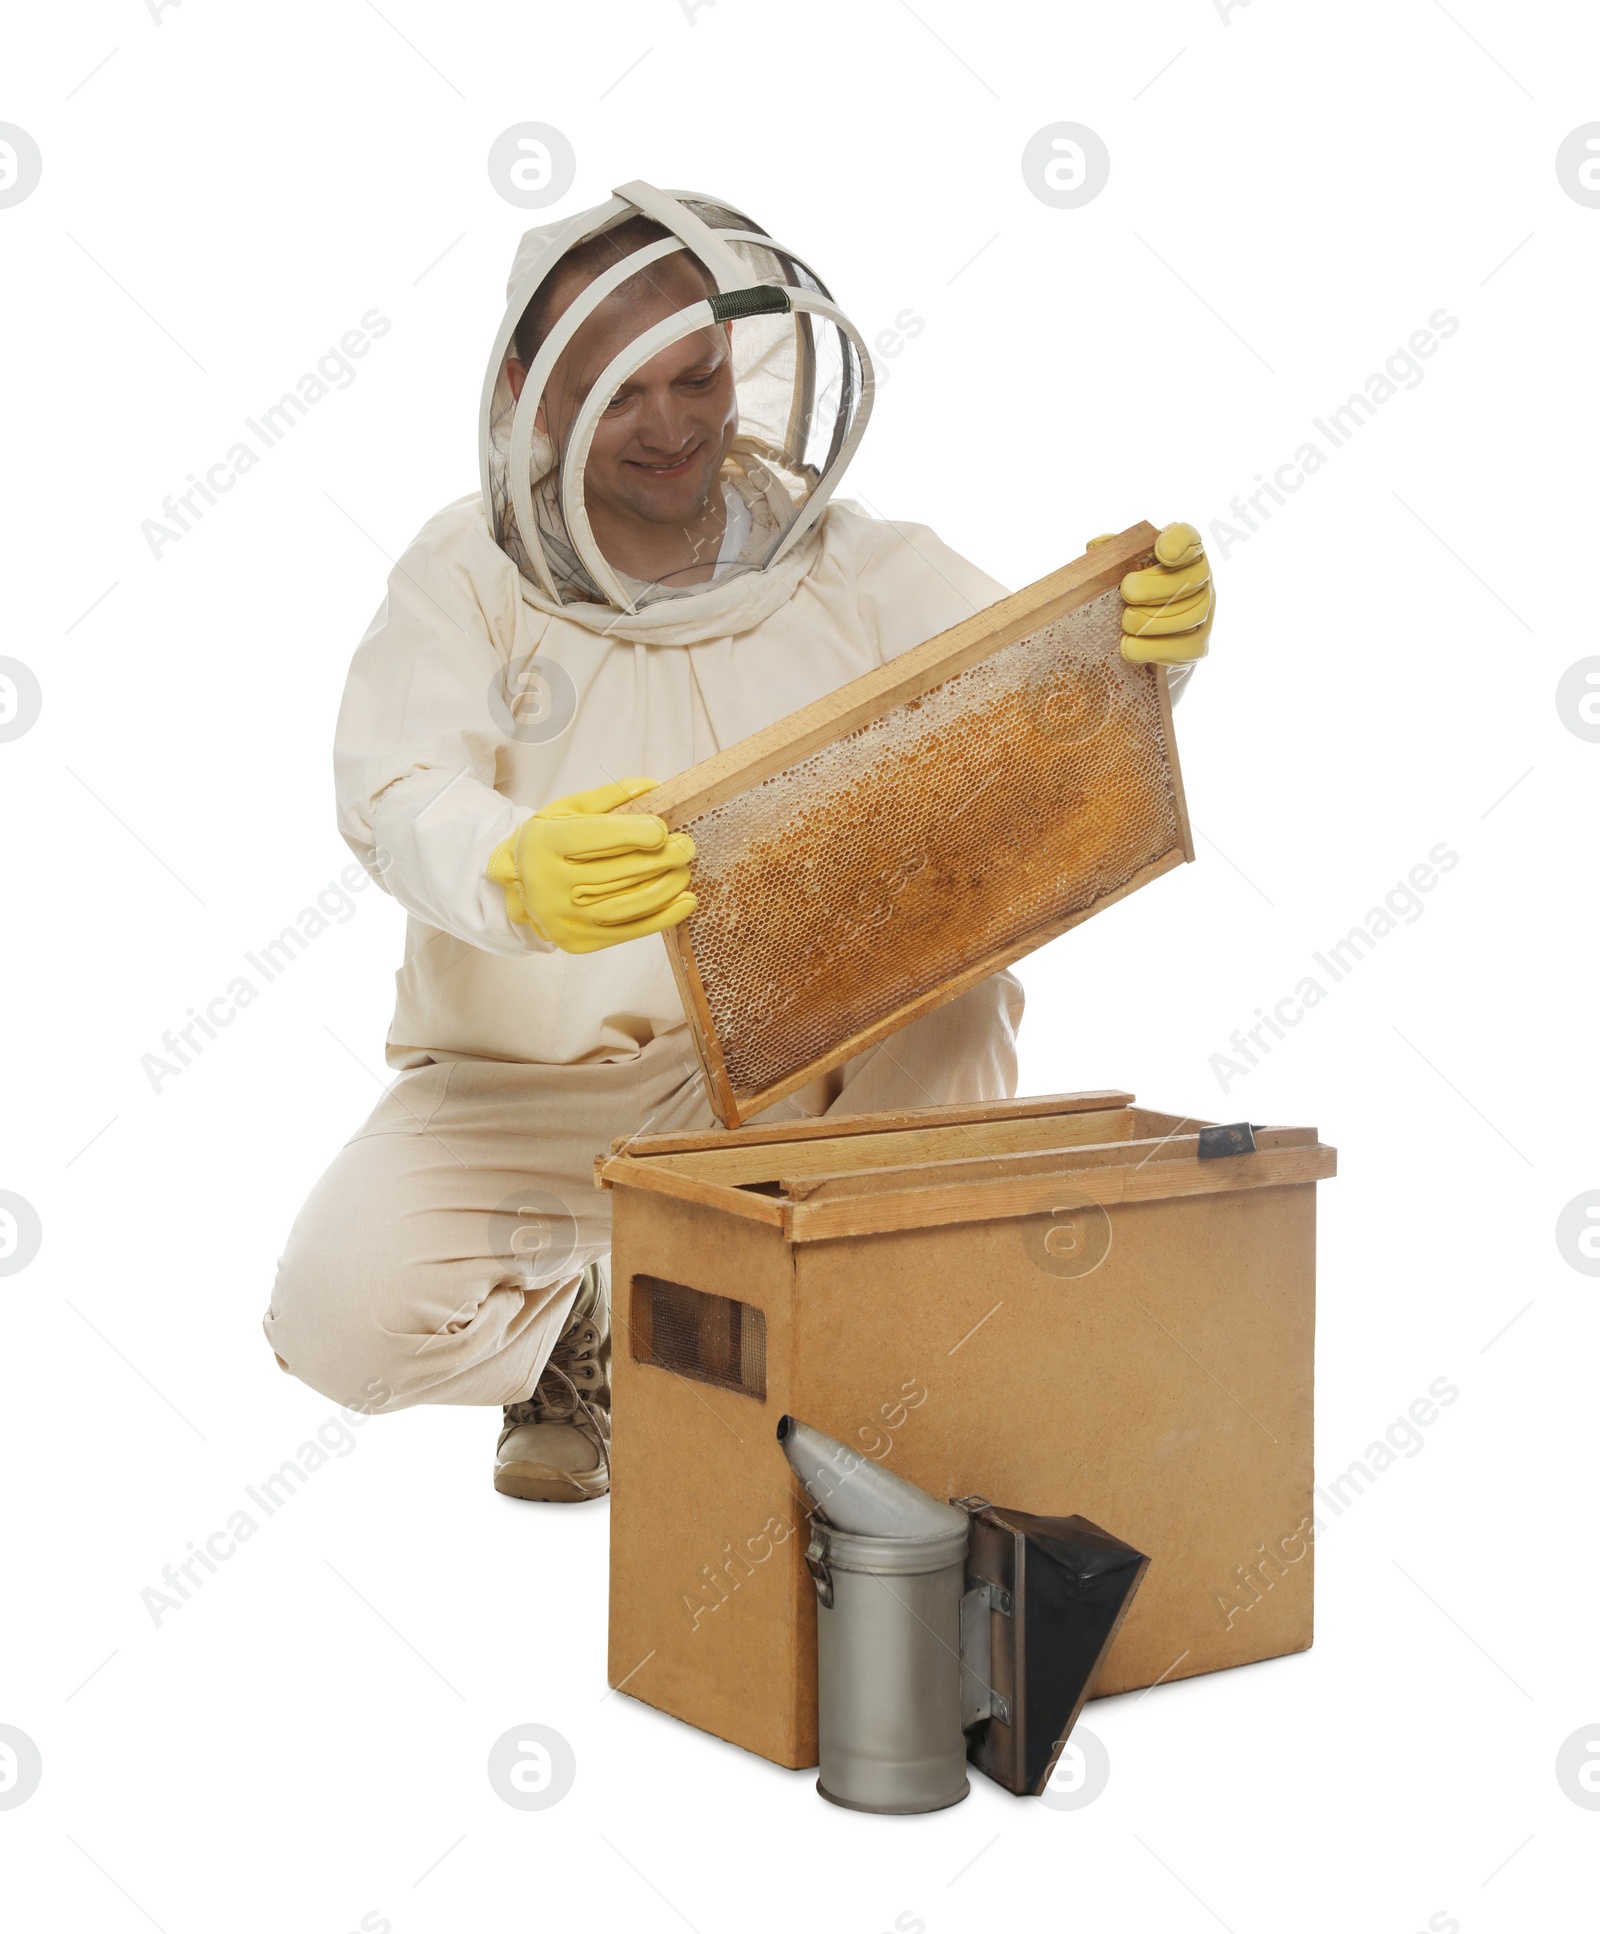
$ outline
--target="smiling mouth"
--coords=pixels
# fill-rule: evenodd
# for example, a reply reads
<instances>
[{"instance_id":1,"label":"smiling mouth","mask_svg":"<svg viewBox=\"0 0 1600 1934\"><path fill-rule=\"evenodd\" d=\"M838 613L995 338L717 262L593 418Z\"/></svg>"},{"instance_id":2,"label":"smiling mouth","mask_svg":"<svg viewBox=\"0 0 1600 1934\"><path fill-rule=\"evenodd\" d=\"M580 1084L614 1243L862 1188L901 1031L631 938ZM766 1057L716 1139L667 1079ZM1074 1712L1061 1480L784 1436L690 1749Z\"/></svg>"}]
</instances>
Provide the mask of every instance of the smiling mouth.
<instances>
[{"instance_id":1,"label":"smiling mouth","mask_svg":"<svg viewBox=\"0 0 1600 1934\"><path fill-rule=\"evenodd\" d=\"M653 463L637 459L627 459L628 465L650 477L668 480L685 475L692 467L701 450L701 445L697 443L681 457L665 463Z\"/></svg>"}]
</instances>

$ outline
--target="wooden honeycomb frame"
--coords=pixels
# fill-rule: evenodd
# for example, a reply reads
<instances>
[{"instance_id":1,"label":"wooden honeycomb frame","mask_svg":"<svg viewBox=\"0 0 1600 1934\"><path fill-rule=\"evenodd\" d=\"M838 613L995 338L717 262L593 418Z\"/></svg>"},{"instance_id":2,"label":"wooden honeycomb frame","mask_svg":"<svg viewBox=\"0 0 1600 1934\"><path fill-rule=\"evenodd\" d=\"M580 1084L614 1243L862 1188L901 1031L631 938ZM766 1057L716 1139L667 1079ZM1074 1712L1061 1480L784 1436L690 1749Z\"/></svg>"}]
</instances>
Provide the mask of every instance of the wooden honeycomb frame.
<instances>
[{"instance_id":1,"label":"wooden honeycomb frame","mask_svg":"<svg viewBox=\"0 0 1600 1934\"><path fill-rule=\"evenodd\" d=\"M718 1120L731 1128L1194 855L1172 727L1166 668L1128 665L1120 658L1120 578L1152 560L1156 529L1143 522L900 657L702 762L629 805L695 837L697 914L663 935ZM961 828L955 823L988 789L992 796ZM1119 816L1111 805L1128 793L1140 810ZM962 791L962 780L989 767L991 776ZM821 814L796 836L797 815Z\"/></svg>"}]
</instances>

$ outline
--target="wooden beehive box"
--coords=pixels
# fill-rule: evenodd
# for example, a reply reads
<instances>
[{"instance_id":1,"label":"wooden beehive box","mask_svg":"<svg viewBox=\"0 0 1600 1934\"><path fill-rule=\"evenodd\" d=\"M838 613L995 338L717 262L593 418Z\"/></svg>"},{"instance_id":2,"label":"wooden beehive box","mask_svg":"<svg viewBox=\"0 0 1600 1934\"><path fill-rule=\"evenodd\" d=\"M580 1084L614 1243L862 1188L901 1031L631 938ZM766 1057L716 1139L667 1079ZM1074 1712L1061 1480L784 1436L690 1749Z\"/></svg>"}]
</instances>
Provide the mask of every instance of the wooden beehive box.
<instances>
[{"instance_id":1,"label":"wooden beehive box","mask_svg":"<svg viewBox=\"0 0 1600 1934\"><path fill-rule=\"evenodd\" d=\"M1257 1153L1199 1160L1196 1120L1136 1107L1130 1094L1096 1093L628 1140L596 1166L613 1193L614 1427L609 1680L642 1700L791 1768L815 1763L815 1595L804 1565L805 1509L774 1437L777 1418L789 1411L944 1498L974 1495L1033 1514L1085 1516L1151 1557L1149 1573L1100 1675L1098 1693L1124 1691L1310 1646L1315 1181L1334 1173L1335 1155L1310 1128L1257 1129Z\"/></svg>"},{"instance_id":2,"label":"wooden beehive box","mask_svg":"<svg viewBox=\"0 0 1600 1934\"><path fill-rule=\"evenodd\" d=\"M1192 856L1165 669L1122 660L1120 578L1151 560L1156 530L1140 523L1046 578L656 788L626 809L656 814L694 837L696 913L664 936L718 1119L733 1126Z\"/></svg>"}]
</instances>

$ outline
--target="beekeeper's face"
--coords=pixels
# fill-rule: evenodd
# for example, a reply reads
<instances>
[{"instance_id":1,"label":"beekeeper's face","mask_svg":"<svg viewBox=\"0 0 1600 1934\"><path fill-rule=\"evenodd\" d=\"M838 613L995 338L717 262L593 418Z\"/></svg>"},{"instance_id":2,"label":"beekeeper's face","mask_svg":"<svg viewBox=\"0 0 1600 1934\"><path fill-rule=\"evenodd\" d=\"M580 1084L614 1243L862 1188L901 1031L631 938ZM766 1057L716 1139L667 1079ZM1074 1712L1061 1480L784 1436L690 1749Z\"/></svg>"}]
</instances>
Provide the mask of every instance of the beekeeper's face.
<instances>
[{"instance_id":1,"label":"beekeeper's face","mask_svg":"<svg viewBox=\"0 0 1600 1934\"><path fill-rule=\"evenodd\" d=\"M624 382L607 403L599 419L585 470L583 495L598 536L610 516L680 527L694 520L706 502L737 432L738 415L727 325L713 325L669 345ZM671 256L609 295L580 329L553 369L538 417L538 427L562 448L582 405L607 364L652 325L706 297L706 284L695 266ZM571 287L557 287L550 325L584 285L574 281ZM511 365L514 393L521 394L522 370Z\"/></svg>"}]
</instances>

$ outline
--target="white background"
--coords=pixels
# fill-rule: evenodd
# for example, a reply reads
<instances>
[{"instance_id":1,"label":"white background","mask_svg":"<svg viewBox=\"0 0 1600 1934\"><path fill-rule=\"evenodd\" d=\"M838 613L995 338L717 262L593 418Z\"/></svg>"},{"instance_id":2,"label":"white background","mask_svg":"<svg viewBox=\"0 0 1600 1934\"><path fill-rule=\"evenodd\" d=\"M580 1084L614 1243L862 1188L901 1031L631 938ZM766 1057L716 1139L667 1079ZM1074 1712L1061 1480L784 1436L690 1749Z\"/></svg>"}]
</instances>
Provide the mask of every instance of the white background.
<instances>
[{"instance_id":1,"label":"white background","mask_svg":"<svg viewBox=\"0 0 1600 1934\"><path fill-rule=\"evenodd\" d=\"M1561 192L1556 146L1600 111L1600 25L1591 9L1427 0L969 9L938 0L442 6L84 2L13 13L0 48L0 111L43 151L40 188L1 216L6 653L37 673L43 716L0 752L7 928L1 1184L39 1210L43 1249L0 1285L5 1573L0 1718L38 1743L44 1781L0 1826L8 1926L304 1931L613 1926L702 1930L1070 1924L1188 1931L1511 1929L1579 1925L1600 1824L1556 1783L1557 1748L1599 1716L1592 1502L1597 1284L1557 1252L1557 1214L1600 1180L1595 1134L1593 809L1600 754L1557 715L1557 678L1594 652L1594 324L1600 215ZM725 195L814 262L870 339L909 307L926 325L895 360L846 493L938 533L1004 581L1020 585L1138 516L1211 524L1441 307L1460 329L1266 525L1214 555L1221 616L1178 720L1200 860L1025 963L1024 1092L1123 1084L1160 1108L1318 1126L1342 1159L1321 1193L1318 1467L1326 1482L1442 1376L1461 1396L1319 1541L1317 1645L1309 1654L1092 1706L1111 1783L1077 1812L1017 1800L982 1779L955 1812L890 1822L827 1808L811 1784L605 1691L606 1510L519 1506L490 1490L493 1413L417 1410L375 1421L159 1629L139 1597L330 1416L329 1403L278 1373L257 1328L284 1235L311 1182L377 1097L401 914L372 888L192 1066L154 1092L140 1061L349 863L333 827L328 747L344 670L395 554L436 507L476 486L475 405L516 237L636 176ZM153 559L139 525L374 306L393 329L202 524ZM1302 1025L1224 1094L1211 1060L1442 840L1460 863ZM577 1753L577 1785L553 1811L512 1811L485 1778L490 1743L524 1721L558 1727ZM509 207L485 170L494 136L525 119L554 123L577 151L573 190L541 214ZM1058 120L1088 123L1110 148L1110 186L1086 208L1046 207L1022 179L1023 144Z\"/></svg>"}]
</instances>

